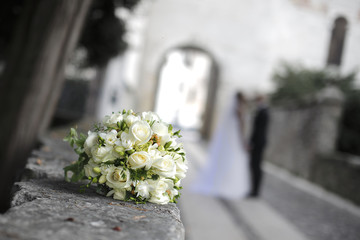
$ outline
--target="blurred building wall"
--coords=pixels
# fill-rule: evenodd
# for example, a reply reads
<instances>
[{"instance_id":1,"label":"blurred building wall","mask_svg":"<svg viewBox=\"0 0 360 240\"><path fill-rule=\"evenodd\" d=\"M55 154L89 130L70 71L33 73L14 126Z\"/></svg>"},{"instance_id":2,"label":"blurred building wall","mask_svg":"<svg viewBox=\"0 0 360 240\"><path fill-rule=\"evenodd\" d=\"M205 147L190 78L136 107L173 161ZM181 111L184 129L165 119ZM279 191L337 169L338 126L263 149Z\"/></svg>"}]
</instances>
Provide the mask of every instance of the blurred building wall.
<instances>
[{"instance_id":1,"label":"blurred building wall","mask_svg":"<svg viewBox=\"0 0 360 240\"><path fill-rule=\"evenodd\" d=\"M124 56L118 56L110 61L107 67L105 74L105 81L100 92L99 100L97 109L96 116L100 121L105 115L108 115L114 112L122 111L124 109L130 109L134 108L132 96L133 94L133 90L130 85L126 82L124 74Z\"/></svg>"},{"instance_id":2,"label":"blurred building wall","mask_svg":"<svg viewBox=\"0 0 360 240\"><path fill-rule=\"evenodd\" d=\"M348 21L348 25L343 54L343 60L339 71L346 72L359 68L360 64L358 57L360 53L360 2L356 0L335 0L331 1L323 0L273 0L269 1L257 0L248 1L244 0L229 0L225 1L205 0L200 1L184 0L151 0L143 1L133 19L134 33L138 35L131 51L138 56L133 68L134 97L136 111L153 110L160 66L167 52L172 49L183 46L192 46L200 48L212 55L219 68L219 74L215 112L221 112L234 90L241 90L248 96L252 96L258 93L270 93L274 87L271 81L271 76L281 61L301 64L306 67L322 68L326 66L326 62L333 23L337 17L342 16Z\"/></svg>"}]
</instances>

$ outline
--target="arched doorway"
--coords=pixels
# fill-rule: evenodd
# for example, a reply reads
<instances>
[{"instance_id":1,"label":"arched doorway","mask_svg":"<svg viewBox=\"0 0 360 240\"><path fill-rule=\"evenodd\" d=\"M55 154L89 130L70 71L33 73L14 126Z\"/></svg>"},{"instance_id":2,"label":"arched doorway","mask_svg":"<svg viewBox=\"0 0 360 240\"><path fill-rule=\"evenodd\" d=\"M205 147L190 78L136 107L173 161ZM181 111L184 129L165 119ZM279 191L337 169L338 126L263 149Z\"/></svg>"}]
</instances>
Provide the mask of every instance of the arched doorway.
<instances>
[{"instance_id":1,"label":"arched doorway","mask_svg":"<svg viewBox=\"0 0 360 240\"><path fill-rule=\"evenodd\" d=\"M213 58L209 53L200 48L187 46L172 49L166 53L158 71L158 81L154 109L164 120L184 129L199 131L203 138L208 138L210 134L210 128L216 91L216 85L218 72L217 67Z\"/></svg>"}]
</instances>

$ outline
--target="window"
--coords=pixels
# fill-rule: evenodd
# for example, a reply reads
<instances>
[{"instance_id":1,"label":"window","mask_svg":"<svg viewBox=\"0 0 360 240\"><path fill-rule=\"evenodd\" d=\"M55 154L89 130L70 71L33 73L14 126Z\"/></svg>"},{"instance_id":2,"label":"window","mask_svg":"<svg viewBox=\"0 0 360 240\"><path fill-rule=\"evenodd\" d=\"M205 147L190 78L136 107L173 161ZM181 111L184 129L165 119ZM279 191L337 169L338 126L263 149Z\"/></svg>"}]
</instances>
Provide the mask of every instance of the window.
<instances>
[{"instance_id":1,"label":"window","mask_svg":"<svg viewBox=\"0 0 360 240\"><path fill-rule=\"evenodd\" d=\"M347 26L347 20L343 17L338 17L335 21L333 25L333 27L331 37L327 62L327 65L335 65L339 66L341 65L341 61L344 43L346 34Z\"/></svg>"}]
</instances>

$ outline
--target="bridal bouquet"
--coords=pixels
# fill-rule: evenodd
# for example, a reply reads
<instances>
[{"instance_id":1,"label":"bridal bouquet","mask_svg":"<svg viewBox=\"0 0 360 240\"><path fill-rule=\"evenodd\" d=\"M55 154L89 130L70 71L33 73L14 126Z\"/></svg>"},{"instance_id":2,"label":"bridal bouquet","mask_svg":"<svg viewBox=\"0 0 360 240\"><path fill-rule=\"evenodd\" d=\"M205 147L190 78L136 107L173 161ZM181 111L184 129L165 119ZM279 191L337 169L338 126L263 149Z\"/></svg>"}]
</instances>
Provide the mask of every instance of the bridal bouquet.
<instances>
[{"instance_id":1,"label":"bridal bouquet","mask_svg":"<svg viewBox=\"0 0 360 240\"><path fill-rule=\"evenodd\" d=\"M176 141L181 137L180 131L173 132L173 126L164 122L154 112L135 113L131 110L124 112L114 113L104 118L103 122L95 126L93 130L88 132L88 136L82 134L78 134L76 130L72 128L69 134L64 140L69 142L79 156L76 162L64 168L66 181L75 182L84 179L90 179L89 183L81 188L89 187L92 183L97 184L97 192L116 199L141 203L149 202L163 204L170 202L176 202L180 195L179 190L181 189L180 182L185 177L188 166L182 144ZM69 172L73 173L69 177Z\"/></svg>"}]
</instances>

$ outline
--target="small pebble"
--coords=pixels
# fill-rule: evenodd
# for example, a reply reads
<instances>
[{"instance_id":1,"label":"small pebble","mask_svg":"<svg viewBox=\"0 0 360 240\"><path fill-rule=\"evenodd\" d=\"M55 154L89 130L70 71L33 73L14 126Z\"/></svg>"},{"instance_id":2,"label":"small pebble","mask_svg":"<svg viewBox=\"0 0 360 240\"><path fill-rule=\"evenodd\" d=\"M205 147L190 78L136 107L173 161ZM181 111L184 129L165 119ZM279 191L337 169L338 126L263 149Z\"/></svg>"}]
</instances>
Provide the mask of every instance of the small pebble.
<instances>
[{"instance_id":1,"label":"small pebble","mask_svg":"<svg viewBox=\"0 0 360 240\"><path fill-rule=\"evenodd\" d=\"M42 165L42 160L39 158L37 158L36 162L38 165Z\"/></svg>"},{"instance_id":2,"label":"small pebble","mask_svg":"<svg viewBox=\"0 0 360 240\"><path fill-rule=\"evenodd\" d=\"M121 228L118 226L117 226L112 229L116 231L121 231Z\"/></svg>"}]
</instances>

